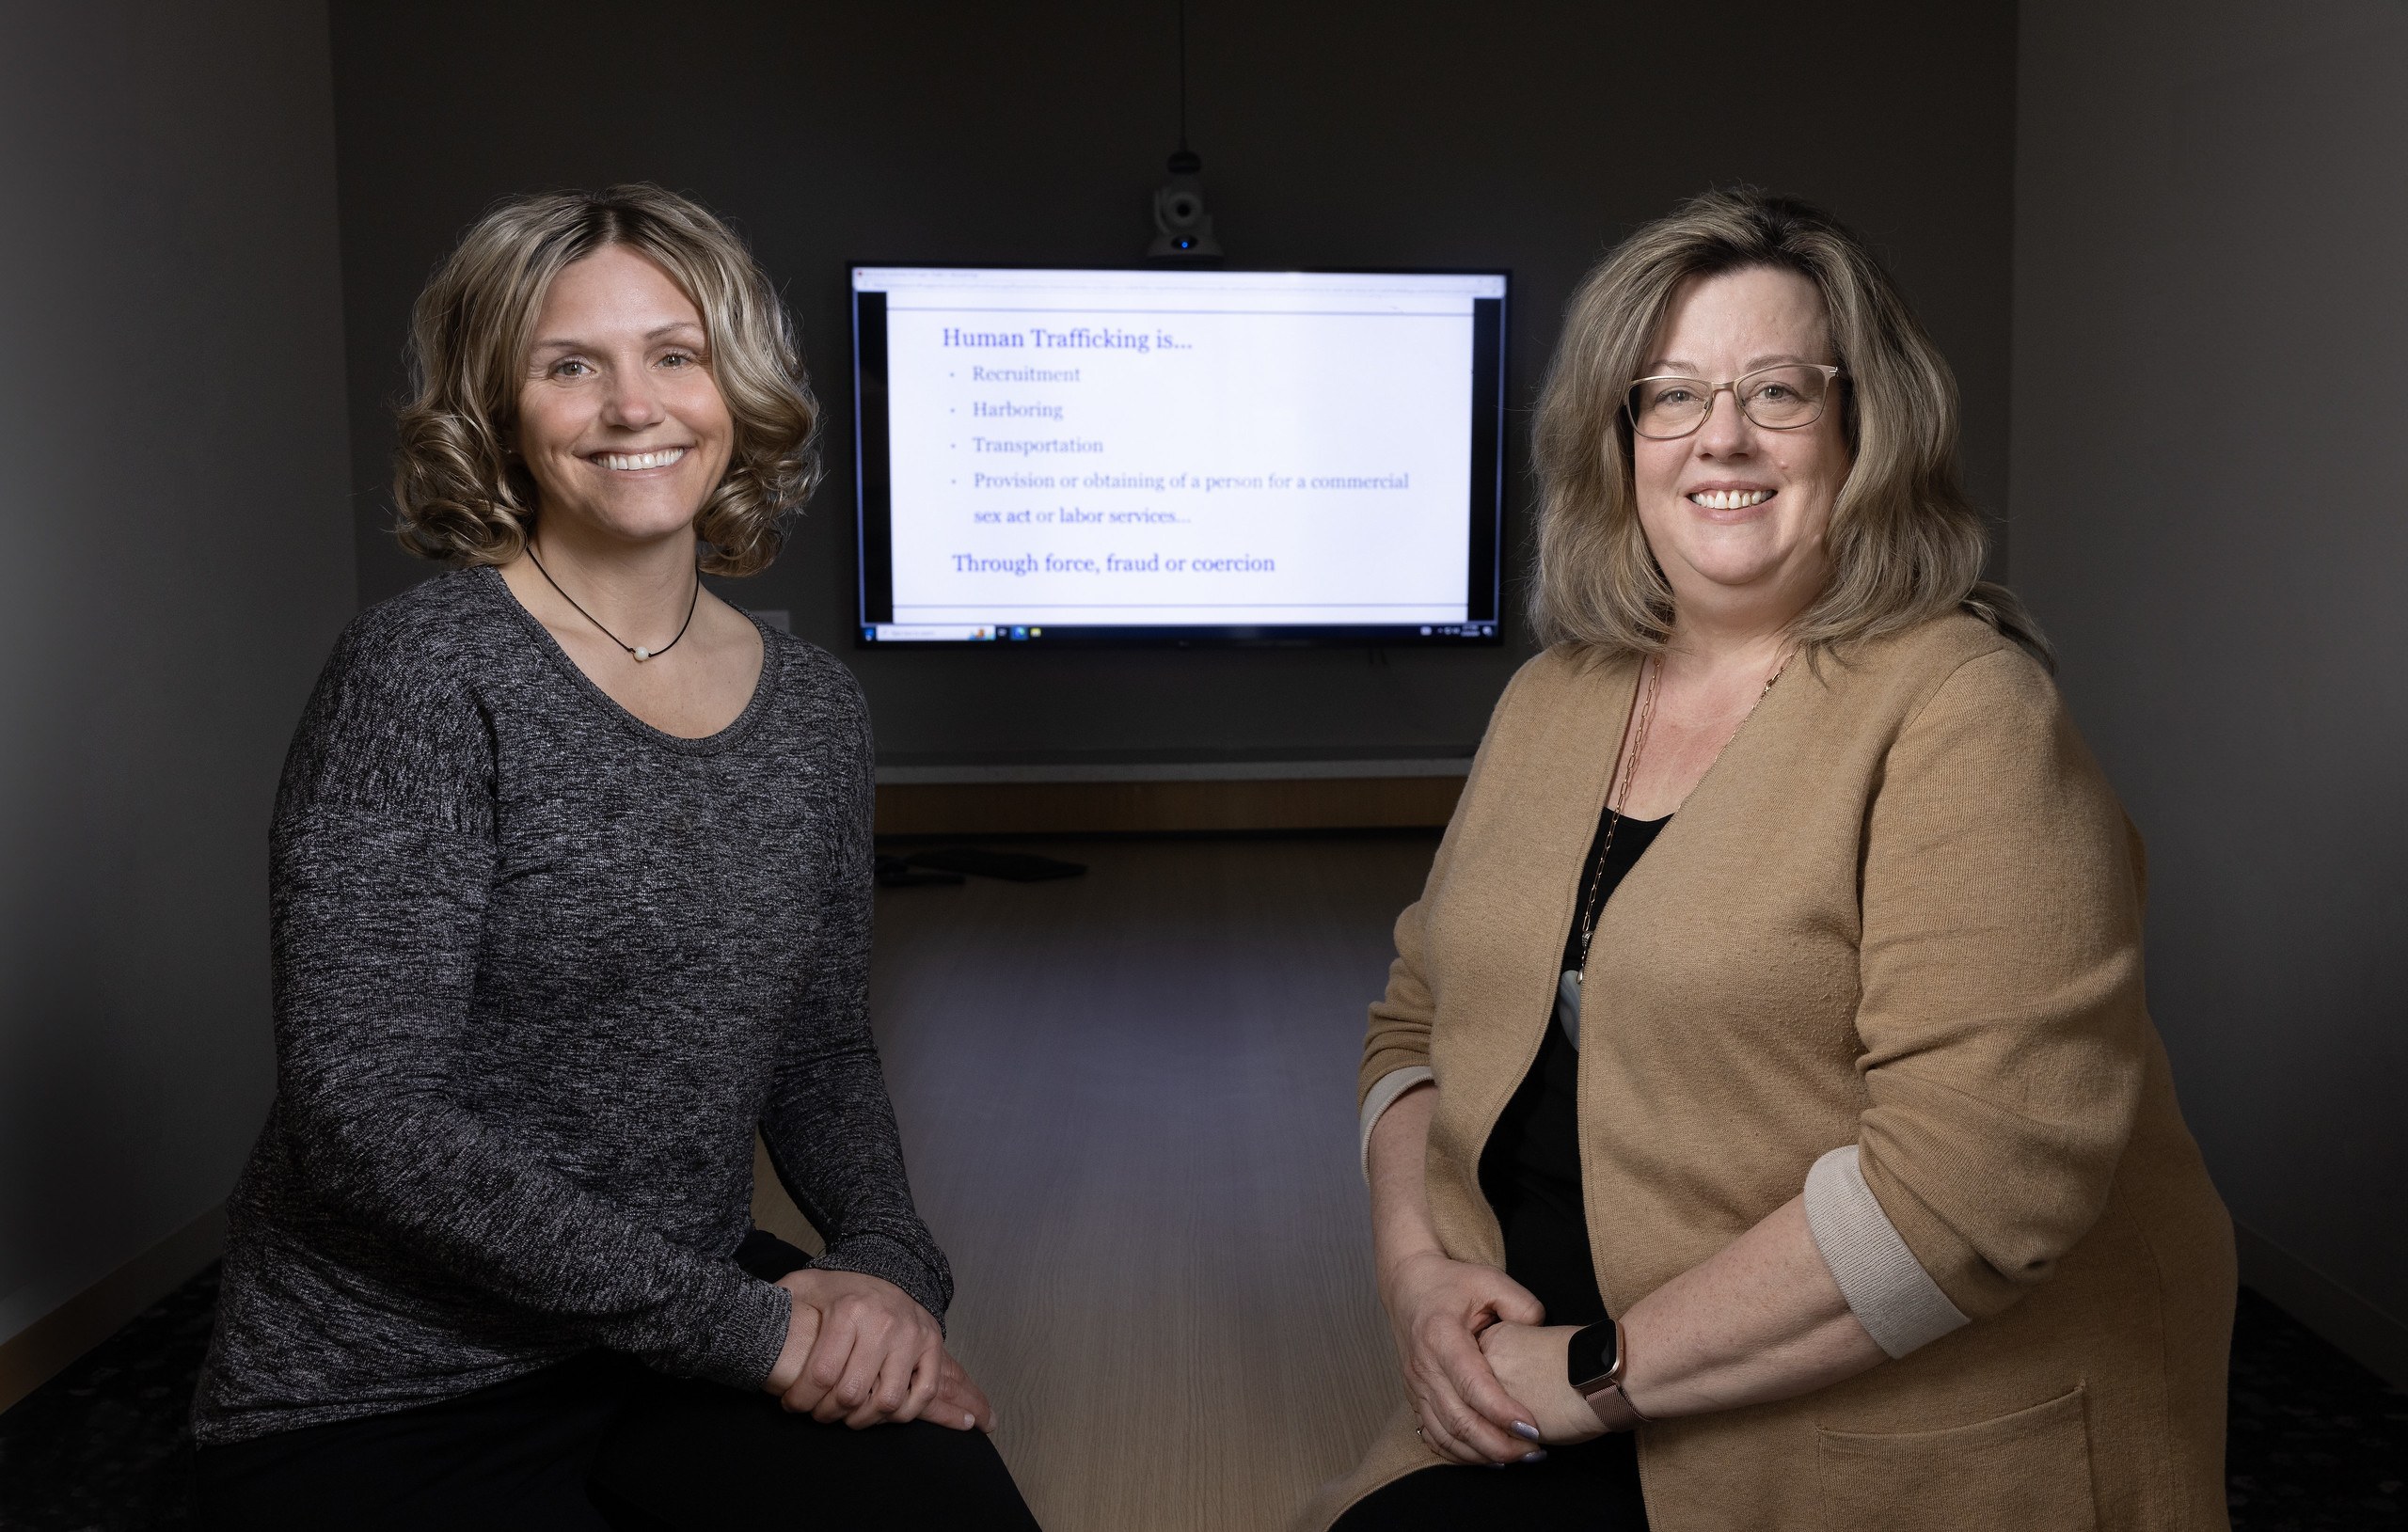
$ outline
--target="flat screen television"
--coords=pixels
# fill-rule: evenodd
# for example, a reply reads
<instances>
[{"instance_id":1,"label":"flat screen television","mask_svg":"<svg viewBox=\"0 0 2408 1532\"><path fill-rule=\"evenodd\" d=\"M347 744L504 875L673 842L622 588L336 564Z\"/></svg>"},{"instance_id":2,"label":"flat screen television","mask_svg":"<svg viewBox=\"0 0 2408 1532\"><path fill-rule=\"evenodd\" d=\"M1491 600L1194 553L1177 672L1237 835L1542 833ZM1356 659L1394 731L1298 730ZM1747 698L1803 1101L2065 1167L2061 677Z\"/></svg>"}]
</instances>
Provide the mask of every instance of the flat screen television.
<instances>
[{"instance_id":1,"label":"flat screen television","mask_svg":"<svg viewBox=\"0 0 2408 1532\"><path fill-rule=\"evenodd\" d=\"M853 267L860 645L1481 645L1499 642L1506 273L1098 270L862 264Z\"/></svg>"}]
</instances>

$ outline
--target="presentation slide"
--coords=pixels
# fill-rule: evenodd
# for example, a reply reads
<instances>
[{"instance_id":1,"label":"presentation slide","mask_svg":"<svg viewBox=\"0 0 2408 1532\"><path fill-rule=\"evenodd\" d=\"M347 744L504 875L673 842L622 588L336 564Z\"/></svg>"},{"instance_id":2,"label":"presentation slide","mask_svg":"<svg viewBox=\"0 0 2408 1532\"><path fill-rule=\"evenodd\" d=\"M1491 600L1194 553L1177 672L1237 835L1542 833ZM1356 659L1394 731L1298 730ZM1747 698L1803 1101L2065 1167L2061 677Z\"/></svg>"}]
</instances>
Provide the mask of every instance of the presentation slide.
<instances>
[{"instance_id":1,"label":"presentation slide","mask_svg":"<svg viewBox=\"0 0 2408 1532\"><path fill-rule=\"evenodd\" d=\"M875 642L1038 641L1116 634L1338 633L1374 638L1494 639L1503 275L855 268L862 403L863 640Z\"/></svg>"}]
</instances>

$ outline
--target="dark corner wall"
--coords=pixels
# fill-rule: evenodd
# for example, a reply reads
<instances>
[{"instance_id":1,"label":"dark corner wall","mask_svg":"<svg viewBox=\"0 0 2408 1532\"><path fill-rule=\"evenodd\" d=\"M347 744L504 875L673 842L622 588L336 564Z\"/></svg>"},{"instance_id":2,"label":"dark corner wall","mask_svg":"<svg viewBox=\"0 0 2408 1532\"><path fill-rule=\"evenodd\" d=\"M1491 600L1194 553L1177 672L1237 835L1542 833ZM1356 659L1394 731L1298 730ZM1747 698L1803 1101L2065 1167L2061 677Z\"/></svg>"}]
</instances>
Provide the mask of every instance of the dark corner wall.
<instances>
[{"instance_id":1,"label":"dark corner wall","mask_svg":"<svg viewBox=\"0 0 2408 1532\"><path fill-rule=\"evenodd\" d=\"M2408 447L2398 372L2408 358L2408 208L2398 193L2408 132L2408 9L2377 0L2024 0L2015 304L2014 575L2064 651L2063 687L2151 846L2150 986L2190 1120L2241 1225L2243 1278L2401 1383L2408 1384L2408 820L2401 761L2408 749Z\"/></svg>"},{"instance_id":2,"label":"dark corner wall","mask_svg":"<svg viewBox=\"0 0 2408 1532\"><path fill-rule=\"evenodd\" d=\"M325 9L310 0L232 0L209 6L92 0L73 7L11 7L0 55L0 200L10 219L0 251L0 322L10 360L0 371L0 518L8 551L0 570L0 1343L162 1248L151 1290L96 1324L95 1339L209 1258L209 1226L262 1118L270 1091L265 834L282 753L319 664L356 604L355 557L347 506L335 163ZM0 1374L0 1406L43 1374L13 1350Z\"/></svg>"},{"instance_id":3,"label":"dark corner wall","mask_svg":"<svg viewBox=\"0 0 2408 1532\"><path fill-rule=\"evenodd\" d=\"M853 648L849 347L844 269L851 259L1133 264L1151 231L1148 205L1176 135L1176 0L994 6L907 0L871 6L573 3L336 5L331 8L360 598L373 602L429 574L391 545L385 484L408 303L458 230L493 199L513 192L647 178L695 195L739 222L795 308L828 414L829 480L779 565L731 593L746 606L790 610L796 630L851 662L867 688L886 758L980 760L1430 750L1470 746L1525 643L1498 652L856 653ZM1985 509L2004 513L2016 8L2007 0L1938 7L1890 0L1829 8L1751 0L1697 8L1525 3L1482 8L1422 0L1191 0L1191 134L1233 266L1511 266L1513 402L1528 406L1572 283L1612 241L1689 192L1745 179L1822 200L1878 242L1963 381L1971 481ZM1526 549L1525 414L1513 428L1512 564L1517 582Z\"/></svg>"}]
</instances>

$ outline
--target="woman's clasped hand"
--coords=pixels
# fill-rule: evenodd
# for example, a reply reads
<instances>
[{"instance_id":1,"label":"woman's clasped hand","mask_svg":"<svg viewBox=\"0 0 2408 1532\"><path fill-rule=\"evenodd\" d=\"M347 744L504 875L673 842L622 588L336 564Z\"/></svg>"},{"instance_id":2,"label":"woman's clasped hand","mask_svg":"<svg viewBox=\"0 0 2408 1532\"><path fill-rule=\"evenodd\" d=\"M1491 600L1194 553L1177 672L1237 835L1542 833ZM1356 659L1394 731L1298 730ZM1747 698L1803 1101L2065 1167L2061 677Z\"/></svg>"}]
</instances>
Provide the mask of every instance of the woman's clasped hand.
<instances>
[{"instance_id":1,"label":"woman's clasped hand","mask_svg":"<svg viewBox=\"0 0 2408 1532\"><path fill-rule=\"evenodd\" d=\"M929 1312L894 1284L861 1273L806 1268L778 1279L793 1305L784 1345L764 1385L787 1411L856 1429L924 1419L956 1429L993 1430L993 1410L988 1398L943 1346L942 1331Z\"/></svg>"},{"instance_id":2,"label":"woman's clasped hand","mask_svg":"<svg viewBox=\"0 0 2408 1532\"><path fill-rule=\"evenodd\" d=\"M1541 1323L1545 1313L1537 1299L1499 1269L1450 1258L1434 1247L1398 1256L1381 1273L1381 1289L1424 1442L1448 1460L1466 1464L1525 1461L1547 1435L1545 1421L1504 1384L1483 1350L1481 1335L1506 1320L1517 1329Z\"/></svg>"}]
</instances>

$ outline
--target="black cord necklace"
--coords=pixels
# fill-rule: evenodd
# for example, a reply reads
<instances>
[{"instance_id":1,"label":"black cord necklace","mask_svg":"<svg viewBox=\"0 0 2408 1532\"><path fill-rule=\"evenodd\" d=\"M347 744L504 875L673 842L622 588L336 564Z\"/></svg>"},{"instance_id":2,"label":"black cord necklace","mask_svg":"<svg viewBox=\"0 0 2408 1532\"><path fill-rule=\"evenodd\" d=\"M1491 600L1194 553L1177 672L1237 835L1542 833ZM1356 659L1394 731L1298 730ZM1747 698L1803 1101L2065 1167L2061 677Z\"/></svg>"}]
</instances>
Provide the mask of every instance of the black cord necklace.
<instances>
[{"instance_id":1,"label":"black cord necklace","mask_svg":"<svg viewBox=\"0 0 2408 1532\"><path fill-rule=\"evenodd\" d=\"M688 613L676 636L657 651L627 644L596 619L562 589L543 565L531 542L525 546L529 559L557 592L607 637L641 664L666 653L681 640L689 627L699 601L700 580L698 568Z\"/></svg>"}]
</instances>

